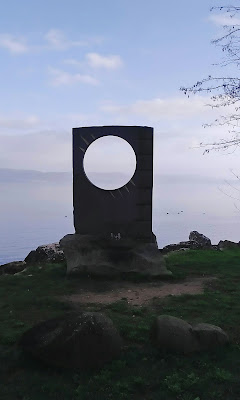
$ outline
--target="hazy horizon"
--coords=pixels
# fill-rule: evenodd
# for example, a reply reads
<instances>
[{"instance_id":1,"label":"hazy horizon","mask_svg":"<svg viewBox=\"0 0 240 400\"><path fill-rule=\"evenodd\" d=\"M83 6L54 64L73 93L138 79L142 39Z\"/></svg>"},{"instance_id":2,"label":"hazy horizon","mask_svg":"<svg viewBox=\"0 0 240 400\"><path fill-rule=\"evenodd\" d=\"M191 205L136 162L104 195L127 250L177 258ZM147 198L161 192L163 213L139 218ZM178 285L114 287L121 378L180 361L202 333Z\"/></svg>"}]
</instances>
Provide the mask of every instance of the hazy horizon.
<instances>
[{"instance_id":1,"label":"hazy horizon","mask_svg":"<svg viewBox=\"0 0 240 400\"><path fill-rule=\"evenodd\" d=\"M1 194L0 199L0 264L20 259L24 259L30 251L41 245L58 241L65 235L69 233L74 233L73 220L72 187L72 172L43 173L38 171L25 171L6 169L0 169ZM155 174L153 190L153 232L157 235L158 244L160 248L171 243L188 240L189 231L197 230L210 238L213 244L226 239L238 242L239 236L240 212L233 206L233 200L219 191L217 186L218 182L210 180L205 182L202 177L161 175ZM107 179L112 179L112 174L98 174ZM218 198L217 204L212 200Z\"/></svg>"}]
</instances>

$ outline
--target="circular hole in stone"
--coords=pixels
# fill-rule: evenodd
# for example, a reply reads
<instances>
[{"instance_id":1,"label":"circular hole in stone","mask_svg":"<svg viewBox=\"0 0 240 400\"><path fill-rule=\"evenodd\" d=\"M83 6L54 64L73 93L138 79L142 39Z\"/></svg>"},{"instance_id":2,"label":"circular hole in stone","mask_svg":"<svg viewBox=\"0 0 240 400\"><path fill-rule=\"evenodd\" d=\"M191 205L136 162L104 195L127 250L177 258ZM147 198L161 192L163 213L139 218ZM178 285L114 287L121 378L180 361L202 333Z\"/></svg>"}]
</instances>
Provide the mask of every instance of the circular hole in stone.
<instances>
[{"instance_id":1,"label":"circular hole in stone","mask_svg":"<svg viewBox=\"0 0 240 400\"><path fill-rule=\"evenodd\" d=\"M101 189L110 190L118 189L128 183L133 176L136 168L136 158L134 150L126 140L116 136L104 136L94 141L87 149L85 153L83 163L85 174L92 184Z\"/></svg>"}]
</instances>

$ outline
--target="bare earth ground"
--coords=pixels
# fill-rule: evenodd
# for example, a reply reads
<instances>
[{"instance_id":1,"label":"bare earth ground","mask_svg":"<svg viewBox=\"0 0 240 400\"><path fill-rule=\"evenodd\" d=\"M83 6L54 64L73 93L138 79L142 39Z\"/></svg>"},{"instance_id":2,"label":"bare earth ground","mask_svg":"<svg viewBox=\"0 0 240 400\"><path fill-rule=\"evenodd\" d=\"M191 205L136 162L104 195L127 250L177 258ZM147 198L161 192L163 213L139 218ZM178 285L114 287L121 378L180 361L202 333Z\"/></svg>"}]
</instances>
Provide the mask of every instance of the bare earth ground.
<instances>
[{"instance_id":1,"label":"bare earth ground","mask_svg":"<svg viewBox=\"0 0 240 400\"><path fill-rule=\"evenodd\" d=\"M82 282L77 293L67 296L63 296L64 301L70 302L74 306L82 304L96 303L101 304L109 304L123 299L127 300L130 305L143 305L148 303L154 298L162 298L170 295L177 296L183 294L199 294L203 293L205 284L210 285L211 281L215 280L215 277L195 277L193 278L188 278L180 283L152 282L143 283L119 282L115 282L111 281L105 282L94 281Z\"/></svg>"}]
</instances>

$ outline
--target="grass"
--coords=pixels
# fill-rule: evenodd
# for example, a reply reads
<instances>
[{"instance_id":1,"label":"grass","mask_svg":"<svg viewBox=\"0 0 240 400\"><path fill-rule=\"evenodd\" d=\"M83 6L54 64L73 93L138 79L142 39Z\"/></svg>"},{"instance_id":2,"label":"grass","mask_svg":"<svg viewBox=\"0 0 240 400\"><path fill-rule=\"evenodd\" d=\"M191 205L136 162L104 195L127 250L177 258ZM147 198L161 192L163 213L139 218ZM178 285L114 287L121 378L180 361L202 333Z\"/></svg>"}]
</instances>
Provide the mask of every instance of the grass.
<instances>
[{"instance_id":1,"label":"grass","mask_svg":"<svg viewBox=\"0 0 240 400\"><path fill-rule=\"evenodd\" d=\"M58 300L59 296L76 292L79 280L65 278L65 265L49 265L43 268L33 267L18 275L0 275L0 400L62 400L118 400L123 399L146 400L237 400L240 396L240 253L236 249L222 252L212 251L191 251L171 254L166 258L168 267L173 273L172 281L176 282L190 276L214 276L218 278L207 285L204 294L196 295L169 296L163 299L154 299L148 307L131 307L125 299L108 306L96 304L84 308L105 312L114 322L125 341L125 348L121 358L107 365L101 370L90 373L77 370L65 370L49 367L21 352L17 345L17 341L25 330L42 320L65 314L71 310L70 305ZM189 323L206 322L221 326L230 335L231 345L213 352L183 356L160 352L153 348L149 341L149 328L155 317L160 314L167 314L186 319Z\"/></svg>"}]
</instances>

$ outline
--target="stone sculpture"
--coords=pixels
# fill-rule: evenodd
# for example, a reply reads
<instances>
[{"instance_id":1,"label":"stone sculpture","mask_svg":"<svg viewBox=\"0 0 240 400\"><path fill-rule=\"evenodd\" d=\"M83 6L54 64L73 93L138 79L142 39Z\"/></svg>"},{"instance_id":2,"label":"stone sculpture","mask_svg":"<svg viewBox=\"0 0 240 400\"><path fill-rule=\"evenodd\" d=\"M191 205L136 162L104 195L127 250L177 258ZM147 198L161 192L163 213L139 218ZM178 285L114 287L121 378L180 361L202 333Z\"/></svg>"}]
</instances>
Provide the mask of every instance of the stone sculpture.
<instances>
[{"instance_id":1,"label":"stone sculpture","mask_svg":"<svg viewBox=\"0 0 240 400\"><path fill-rule=\"evenodd\" d=\"M95 275L117 276L132 273L138 273L149 276L166 276L172 274L166 268L164 258L158 250L155 236L152 232L152 197L153 175L153 128L134 126L104 126L100 127L73 128L73 198L75 234L67 235L60 240L60 245L64 252L67 262L67 273L83 273ZM85 174L83 162L85 153L89 146L96 140L101 137L110 135L119 137L127 141L132 147L136 156L136 170L131 180L124 186L115 190L103 190L92 184Z\"/></svg>"}]
</instances>

